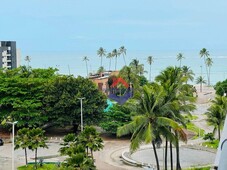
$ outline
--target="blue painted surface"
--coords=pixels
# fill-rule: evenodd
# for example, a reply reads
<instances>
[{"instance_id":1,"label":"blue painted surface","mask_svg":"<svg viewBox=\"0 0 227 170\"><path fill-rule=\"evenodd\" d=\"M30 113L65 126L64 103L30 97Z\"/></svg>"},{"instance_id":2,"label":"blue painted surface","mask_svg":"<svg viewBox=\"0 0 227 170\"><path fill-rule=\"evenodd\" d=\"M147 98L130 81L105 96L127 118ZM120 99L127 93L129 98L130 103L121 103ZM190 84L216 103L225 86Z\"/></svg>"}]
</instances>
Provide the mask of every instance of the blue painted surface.
<instances>
[{"instance_id":1,"label":"blue painted surface","mask_svg":"<svg viewBox=\"0 0 227 170\"><path fill-rule=\"evenodd\" d=\"M107 108L104 109L104 112L108 112L113 106L113 102L111 102L108 98L107 101L107 106L108 104Z\"/></svg>"}]
</instances>

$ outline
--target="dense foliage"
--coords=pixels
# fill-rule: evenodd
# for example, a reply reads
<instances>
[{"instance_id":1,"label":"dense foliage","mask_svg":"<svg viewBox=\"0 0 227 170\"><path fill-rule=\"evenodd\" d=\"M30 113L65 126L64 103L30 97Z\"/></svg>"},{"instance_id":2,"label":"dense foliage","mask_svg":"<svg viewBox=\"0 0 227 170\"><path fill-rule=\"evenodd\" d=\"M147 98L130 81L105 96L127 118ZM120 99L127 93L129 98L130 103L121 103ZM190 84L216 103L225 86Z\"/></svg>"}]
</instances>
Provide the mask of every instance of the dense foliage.
<instances>
[{"instance_id":1,"label":"dense foliage","mask_svg":"<svg viewBox=\"0 0 227 170\"><path fill-rule=\"evenodd\" d=\"M124 105L120 106L122 105L115 104L109 111L104 113L104 117L103 121L100 125L105 131L112 134L116 134L117 132L117 128L121 126L122 126L130 121L131 121L131 110Z\"/></svg>"},{"instance_id":2,"label":"dense foliage","mask_svg":"<svg viewBox=\"0 0 227 170\"><path fill-rule=\"evenodd\" d=\"M21 67L13 70L5 70L7 71L1 70L0 73L0 121L7 118L7 117L11 117L13 120L17 120L18 122L17 126L22 127L33 127L43 125L49 118L45 115L45 111L43 107L43 99L45 95L45 84L56 76L54 75L55 69L50 68L48 69L32 69L24 67Z\"/></svg>"},{"instance_id":3,"label":"dense foliage","mask_svg":"<svg viewBox=\"0 0 227 170\"><path fill-rule=\"evenodd\" d=\"M96 168L94 164L93 153L93 151L97 151L103 148L103 141L100 137L95 128L90 126L86 126L83 132L82 132L77 136L74 134L70 134L66 135L63 139L64 143L61 143L62 146L59 151L60 151L61 155L65 155L68 156L62 165L64 167L67 169L84 169L95 170ZM90 149L90 154L89 152Z\"/></svg>"},{"instance_id":4,"label":"dense foliage","mask_svg":"<svg viewBox=\"0 0 227 170\"><path fill-rule=\"evenodd\" d=\"M48 121L62 126L72 124L74 125L74 130L76 131L80 123L81 115L81 104L79 98L84 98L83 103L83 120L85 124L97 124L101 120L103 116L102 114L106 104L106 99L105 95L98 90L94 83L89 80L82 77L75 78L71 76L61 76L51 81L48 85L45 91L45 96L44 101L47 115L50 120Z\"/></svg>"},{"instance_id":5,"label":"dense foliage","mask_svg":"<svg viewBox=\"0 0 227 170\"><path fill-rule=\"evenodd\" d=\"M20 127L41 127L48 123L48 124L64 126L74 124L75 132L80 124L80 117L81 107L79 98L84 96L83 105L83 116L85 124L96 124L101 120L103 111L106 103L106 98L104 94L98 90L94 83L88 79L80 77L76 78L72 76L64 76L55 74L56 70L51 68L47 69L33 69L24 66L19 68L11 70L0 70L0 121L14 120L18 121L17 126Z\"/></svg>"}]
</instances>

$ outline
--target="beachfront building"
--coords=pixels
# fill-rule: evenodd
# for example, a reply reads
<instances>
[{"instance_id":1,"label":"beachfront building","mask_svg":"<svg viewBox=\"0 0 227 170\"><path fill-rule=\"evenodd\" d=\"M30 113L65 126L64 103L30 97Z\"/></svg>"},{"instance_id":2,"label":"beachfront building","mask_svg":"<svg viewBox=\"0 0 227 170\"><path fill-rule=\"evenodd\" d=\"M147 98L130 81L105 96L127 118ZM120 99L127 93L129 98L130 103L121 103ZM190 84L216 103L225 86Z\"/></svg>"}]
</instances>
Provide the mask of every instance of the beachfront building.
<instances>
[{"instance_id":1,"label":"beachfront building","mask_svg":"<svg viewBox=\"0 0 227 170\"><path fill-rule=\"evenodd\" d=\"M16 47L16 42L14 41L0 41L0 68L2 68L11 69L16 68L20 66L20 57L19 52Z\"/></svg>"},{"instance_id":2,"label":"beachfront building","mask_svg":"<svg viewBox=\"0 0 227 170\"><path fill-rule=\"evenodd\" d=\"M119 71L105 71L107 72L103 72L99 74L93 74L89 76L90 81L91 80L97 85L98 89L106 94L108 94L109 90L108 79L110 76L117 76L119 73Z\"/></svg>"}]
</instances>

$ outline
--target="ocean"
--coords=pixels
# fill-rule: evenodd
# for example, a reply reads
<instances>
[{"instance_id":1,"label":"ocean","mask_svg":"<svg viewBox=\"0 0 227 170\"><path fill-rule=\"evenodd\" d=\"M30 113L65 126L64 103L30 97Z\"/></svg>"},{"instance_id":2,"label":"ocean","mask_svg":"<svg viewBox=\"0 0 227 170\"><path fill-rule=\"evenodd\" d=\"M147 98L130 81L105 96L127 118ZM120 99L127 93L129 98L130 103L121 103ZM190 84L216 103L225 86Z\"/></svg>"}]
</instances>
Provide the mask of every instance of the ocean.
<instances>
[{"instance_id":1,"label":"ocean","mask_svg":"<svg viewBox=\"0 0 227 170\"><path fill-rule=\"evenodd\" d=\"M189 51L182 51L184 50L178 52L174 51L154 51L148 52L143 50L133 51L128 50L126 56L125 55L127 65L134 59L139 60L140 64L144 64L144 68L148 72L144 74L148 79L149 75L149 66L147 62L147 57L151 55L154 57L154 61L151 66L151 74L152 80L164 69L169 66L180 66L180 62L175 58L179 52L183 53L184 59L182 59L181 66L185 65L189 67L195 74L195 79L199 76L203 76L207 80L206 70L203 58L200 59L199 50ZM31 66L35 68L41 68L54 67L59 69L59 73L64 74L72 74L75 76L81 75L82 76L86 76L86 65L84 61L83 62L83 57L86 56L89 58L88 64L88 68L89 72L94 73L97 71L101 64L100 56L97 56L96 51L80 52L70 51L72 52L43 52L33 53L31 62ZM222 81L227 79L227 51L211 51L210 54L213 61L213 64L211 68L211 72L210 79L211 85L215 85L218 81ZM124 66L124 61L122 56L117 57L117 71ZM109 59L103 57L103 65L106 70L109 70ZM111 70L114 70L115 66L115 57L111 61ZM191 83L195 85L195 80Z\"/></svg>"}]
</instances>

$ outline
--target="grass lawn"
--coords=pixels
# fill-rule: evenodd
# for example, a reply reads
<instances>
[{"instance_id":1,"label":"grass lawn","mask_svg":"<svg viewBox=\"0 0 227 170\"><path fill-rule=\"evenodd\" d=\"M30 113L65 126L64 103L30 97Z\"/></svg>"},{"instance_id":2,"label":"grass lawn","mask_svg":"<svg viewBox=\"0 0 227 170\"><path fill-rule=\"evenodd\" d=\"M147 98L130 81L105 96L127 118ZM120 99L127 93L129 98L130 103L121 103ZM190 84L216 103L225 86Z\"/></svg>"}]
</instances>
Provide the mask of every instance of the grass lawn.
<instances>
[{"instance_id":1,"label":"grass lawn","mask_svg":"<svg viewBox=\"0 0 227 170\"><path fill-rule=\"evenodd\" d=\"M55 165L57 164L43 164L43 165L41 168L40 165L37 165L38 169L37 167L37 170L60 170L60 168ZM26 167L25 165L17 168L19 170L34 170L34 164L30 164Z\"/></svg>"},{"instance_id":2,"label":"grass lawn","mask_svg":"<svg viewBox=\"0 0 227 170\"><path fill-rule=\"evenodd\" d=\"M210 170L211 167L209 166L205 167L196 168L196 167L184 169L182 170Z\"/></svg>"},{"instance_id":3,"label":"grass lawn","mask_svg":"<svg viewBox=\"0 0 227 170\"><path fill-rule=\"evenodd\" d=\"M205 146L211 148L217 149L219 144L219 140L213 140L215 141L210 141L202 143L202 146Z\"/></svg>"}]
</instances>

